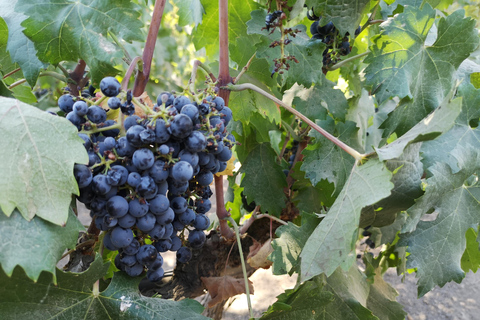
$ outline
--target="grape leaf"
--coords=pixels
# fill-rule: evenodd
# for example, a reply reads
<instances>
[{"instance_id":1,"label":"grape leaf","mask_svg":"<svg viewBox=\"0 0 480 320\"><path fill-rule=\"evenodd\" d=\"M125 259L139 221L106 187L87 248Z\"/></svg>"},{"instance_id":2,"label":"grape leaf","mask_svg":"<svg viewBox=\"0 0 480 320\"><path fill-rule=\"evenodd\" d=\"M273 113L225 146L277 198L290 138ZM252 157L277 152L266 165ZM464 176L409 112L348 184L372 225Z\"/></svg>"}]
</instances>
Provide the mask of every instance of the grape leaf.
<instances>
[{"instance_id":1,"label":"grape leaf","mask_svg":"<svg viewBox=\"0 0 480 320\"><path fill-rule=\"evenodd\" d=\"M305 177L309 179L314 187L320 180L326 180L335 184L335 193L338 194L343 187L354 164L354 158L317 132L313 130L308 134L315 138L315 144L309 146L303 151L304 159L301 170L305 172ZM334 135L339 139L354 148L357 134L357 129L355 123L349 121L345 123L340 122L335 124L335 121L330 117L323 121L315 122L321 127Z\"/></svg>"},{"instance_id":2,"label":"grape leaf","mask_svg":"<svg viewBox=\"0 0 480 320\"><path fill-rule=\"evenodd\" d=\"M204 309L198 302L191 300L173 301L141 296L137 289L140 278L132 278L121 272L115 273L113 278L107 289L99 294L91 291L95 281L105 275L109 264L103 264L102 259L98 256L88 270L82 273L66 273L58 271L58 283L55 287L51 282L51 277L43 272L36 284L27 278L18 267L10 278L0 270L0 318L5 319L19 318L28 319L33 315L39 319L118 319L190 319L207 319L199 314Z\"/></svg>"},{"instance_id":3,"label":"grape leaf","mask_svg":"<svg viewBox=\"0 0 480 320\"><path fill-rule=\"evenodd\" d=\"M430 168L433 176L426 180L427 187L423 196L408 210L408 221L401 232L399 246L408 246L407 250L410 254L407 261L407 268L417 268L418 288L418 295L421 297L437 285L442 286L452 280L458 283L464 278L465 274L461 267L461 258L466 246L465 234L469 228L477 228L480 221L478 214L480 210L480 185L467 182L473 174L478 175L480 171L480 154L478 150L470 147L466 148L459 146L451 153L457 159L460 170L454 174L448 164L438 163ZM422 216L433 209L439 214L434 221L419 221Z\"/></svg>"},{"instance_id":4,"label":"grape leaf","mask_svg":"<svg viewBox=\"0 0 480 320\"><path fill-rule=\"evenodd\" d=\"M193 23L197 26L198 24L202 22L202 18L205 13L204 9L200 0L173 0L174 4L179 8L177 14L179 18L178 25L183 26Z\"/></svg>"},{"instance_id":5,"label":"grape leaf","mask_svg":"<svg viewBox=\"0 0 480 320\"><path fill-rule=\"evenodd\" d=\"M314 12L319 17L323 17L320 21L320 25L324 25L331 21L343 36L347 31L352 36L362 20L362 13L369 1L367 0L317 0L307 0L306 3L309 8L314 8Z\"/></svg>"},{"instance_id":6,"label":"grape leaf","mask_svg":"<svg viewBox=\"0 0 480 320\"><path fill-rule=\"evenodd\" d=\"M480 128L475 126L475 122L478 122L480 115L480 108L477 107L480 105L480 89L476 89L470 84L463 84L458 89L457 96L462 98L462 109L460 114L455 120L454 126L448 131L431 141L424 142L421 149L424 165L427 169L437 162L447 162L454 171L458 171L456 160L450 153L453 149L459 145L470 145L480 149ZM473 126L469 126L472 121Z\"/></svg>"},{"instance_id":7,"label":"grape leaf","mask_svg":"<svg viewBox=\"0 0 480 320\"><path fill-rule=\"evenodd\" d=\"M366 84L372 87L377 100L381 103L393 96L398 96L403 100L383 125L389 136L394 130L400 137L433 110L438 107L453 88L455 80L455 71L460 65L478 45L479 41L474 20L469 18L465 18L462 10L457 11L445 18L440 19L438 25L438 35L436 41L431 45L426 45L427 35L434 22L435 16L435 11L429 4L425 4L422 10L407 5L402 13L382 24L383 30L381 34L373 38L373 44L370 48L371 52L364 62L370 64L365 70Z\"/></svg>"},{"instance_id":8,"label":"grape leaf","mask_svg":"<svg viewBox=\"0 0 480 320\"><path fill-rule=\"evenodd\" d=\"M461 111L462 105L462 99L457 99L451 100L448 96L443 103L433 112L422 121L416 125L406 133L391 143L376 150L380 160L387 160L396 158L400 156L408 144L427 140L432 140L444 132L449 130L453 125L455 120Z\"/></svg>"},{"instance_id":9,"label":"grape leaf","mask_svg":"<svg viewBox=\"0 0 480 320\"><path fill-rule=\"evenodd\" d=\"M377 269L375 273L373 284L370 286L370 290L367 301L367 308L371 310L375 316L383 320L404 320L407 314L403 309L402 305L395 301L398 294L395 289L385 282L382 276L381 270Z\"/></svg>"},{"instance_id":10,"label":"grape leaf","mask_svg":"<svg viewBox=\"0 0 480 320\"><path fill-rule=\"evenodd\" d=\"M284 174L280 166L276 162L276 155L267 142L258 145L252 150L251 150L242 165L241 170L245 175L241 183L241 187L244 187L244 192L249 203L253 201L262 208L262 212L268 211L270 215L279 216L282 210L285 206L285 197L283 188L287 186Z\"/></svg>"},{"instance_id":11,"label":"grape leaf","mask_svg":"<svg viewBox=\"0 0 480 320\"><path fill-rule=\"evenodd\" d=\"M74 214L70 208L69 213L69 218L65 227L59 226L46 221L36 216L30 221L25 220L16 209L10 217L5 216L0 209L0 226L2 238L0 241L0 264L8 276L11 276L17 264L24 269L27 276L36 282L42 271L46 271L52 273L55 281L55 271L57 263L66 249L75 247L78 237L79 231L84 231L85 229ZM10 241L11 236L15 234L21 237L22 241Z\"/></svg>"},{"instance_id":12,"label":"grape leaf","mask_svg":"<svg viewBox=\"0 0 480 320\"><path fill-rule=\"evenodd\" d=\"M421 143L412 144L407 147L399 158L386 161L386 166L390 171L395 172L392 179L394 186L391 195L373 205L363 208L360 221L360 226L364 228L368 226L380 227L390 225L395 221L397 213L407 209L415 203L415 199L419 198L423 194L421 180L424 172L419 153Z\"/></svg>"},{"instance_id":13,"label":"grape leaf","mask_svg":"<svg viewBox=\"0 0 480 320\"><path fill-rule=\"evenodd\" d=\"M7 50L8 38L8 28L6 23L4 19L0 17L0 72L4 75L9 72L14 70L15 69L19 66L12 62L10 55Z\"/></svg>"},{"instance_id":14,"label":"grape leaf","mask_svg":"<svg viewBox=\"0 0 480 320\"><path fill-rule=\"evenodd\" d=\"M348 111L346 116L346 120L350 121L355 122L358 128L357 137L357 145L361 146L363 150L367 149L366 144L369 133L367 133L371 118L375 116L375 105L373 99L364 88L362 90L360 95L349 100L349 104Z\"/></svg>"},{"instance_id":15,"label":"grape leaf","mask_svg":"<svg viewBox=\"0 0 480 320\"><path fill-rule=\"evenodd\" d=\"M16 207L25 219L30 220L36 215L55 224L62 225L66 223L72 193L78 194L78 186L73 174L74 163L88 163L88 157L83 144L83 140L78 137L76 128L65 118L53 116L43 111L14 99L0 97L0 131L4 136L0 141L0 150L9 150L9 152L0 152L0 194L0 208L9 217Z\"/></svg>"},{"instance_id":16,"label":"grape leaf","mask_svg":"<svg viewBox=\"0 0 480 320\"><path fill-rule=\"evenodd\" d=\"M369 291L369 286L365 280L365 276L355 266L347 272L343 272L339 267L330 277L318 276L311 280L305 282L295 290L288 290L277 297L278 300L269 308L261 320L274 319L286 320L295 319L309 320L332 319L354 319L361 320L372 319L379 319L371 311L366 308Z\"/></svg>"},{"instance_id":17,"label":"grape leaf","mask_svg":"<svg viewBox=\"0 0 480 320\"><path fill-rule=\"evenodd\" d=\"M334 88L334 83L331 82L325 79L321 84L313 86L307 89L305 87L294 84L289 90L285 92L285 96L293 95L294 97L292 103L298 111L312 120L325 120L327 112L331 113L336 120L345 121L346 112L348 108L348 104L342 91Z\"/></svg>"},{"instance_id":18,"label":"grape leaf","mask_svg":"<svg viewBox=\"0 0 480 320\"><path fill-rule=\"evenodd\" d=\"M345 186L323 220L316 228L307 241L301 255L301 276L302 282L324 272L328 277L340 266L347 270L355 261L355 244L358 238L358 230L361 208L373 204L390 195L393 186L391 182L392 174L388 171L383 163L377 160L371 160L361 166L354 166Z\"/></svg>"},{"instance_id":19,"label":"grape leaf","mask_svg":"<svg viewBox=\"0 0 480 320\"><path fill-rule=\"evenodd\" d=\"M269 256L269 260L273 262L272 271L273 275L291 274L294 270L298 268L300 262L299 257L304 245L309 237L320 221L315 214L305 213L302 213L302 223L300 227L290 222L286 225L278 227L275 232L277 238L272 241L272 246L274 250Z\"/></svg>"},{"instance_id":20,"label":"grape leaf","mask_svg":"<svg viewBox=\"0 0 480 320\"><path fill-rule=\"evenodd\" d=\"M124 55L121 50L111 43L107 38L109 32L128 42L135 40L143 40L143 35L141 31L142 23L139 17L141 12L136 4L126 0L101 0L97 1L85 0L74 1L70 0L41 0L33 2L29 0L18 0L15 10L29 16L21 25L25 28L24 33L34 42L38 57L43 61L47 61L52 64L57 64L62 61L76 61L82 58L90 68L94 83L98 83L106 74L111 75L116 73L114 58L120 58Z\"/></svg>"},{"instance_id":21,"label":"grape leaf","mask_svg":"<svg viewBox=\"0 0 480 320\"><path fill-rule=\"evenodd\" d=\"M20 24L28 17L23 14L14 10L18 0L12 0L10 1L3 1L0 10L2 18L4 19L8 27L8 38L7 49L10 54L12 62L16 62L20 66L25 77L29 85L33 87L36 82L41 69L45 67L44 63L41 62L37 56L37 51L34 46L34 43L22 33L24 29Z\"/></svg>"},{"instance_id":22,"label":"grape leaf","mask_svg":"<svg viewBox=\"0 0 480 320\"><path fill-rule=\"evenodd\" d=\"M461 269L468 273L471 269L475 273L478 269L480 265L480 251L479 244L477 241L477 234L473 228L469 228L466 233L466 248L462 256L461 261Z\"/></svg>"},{"instance_id":23,"label":"grape leaf","mask_svg":"<svg viewBox=\"0 0 480 320\"><path fill-rule=\"evenodd\" d=\"M202 23L195 28L192 33L192 39L196 49L199 50L204 47L205 47L208 58L216 57L218 55L219 45L219 20L218 1L214 0L203 0L202 2L206 15L203 20ZM242 36L246 35L246 23L250 18L250 12L254 10L258 9L259 5L255 2L250 0L230 0L228 3L228 34L229 42L236 42L236 39Z\"/></svg>"},{"instance_id":24,"label":"grape leaf","mask_svg":"<svg viewBox=\"0 0 480 320\"><path fill-rule=\"evenodd\" d=\"M283 47L285 56L293 56L296 60L288 60L289 70L283 70L280 81L282 86L290 87L297 83L305 87L309 88L315 83L318 85L323 83L325 78L322 71L323 52L325 48L325 44L319 40L311 41L306 32L306 28L303 24L292 27L293 30L300 30L294 38L290 38L291 42ZM259 42L255 44L258 58L264 58L268 61L270 72L273 72L275 65L274 59L280 58L281 54L280 46L270 47L272 42L280 40L280 32L278 28L271 34L266 30L262 30L265 26L265 18L268 13L264 10L251 11L251 20L247 21L248 30L248 34L260 35ZM309 69L309 73L304 71Z\"/></svg>"}]
</instances>

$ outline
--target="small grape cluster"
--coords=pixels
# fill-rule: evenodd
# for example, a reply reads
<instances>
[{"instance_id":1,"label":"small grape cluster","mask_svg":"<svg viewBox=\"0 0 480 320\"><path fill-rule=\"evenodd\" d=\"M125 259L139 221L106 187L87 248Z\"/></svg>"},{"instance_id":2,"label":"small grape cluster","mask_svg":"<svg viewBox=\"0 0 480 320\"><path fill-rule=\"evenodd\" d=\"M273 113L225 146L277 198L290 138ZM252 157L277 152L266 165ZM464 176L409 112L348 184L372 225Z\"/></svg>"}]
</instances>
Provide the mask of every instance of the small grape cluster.
<instances>
[{"instance_id":1,"label":"small grape cluster","mask_svg":"<svg viewBox=\"0 0 480 320\"><path fill-rule=\"evenodd\" d=\"M203 247L206 240L205 230L209 227L210 221L206 214L212 208L209 198L213 195L210 186L216 173L224 171L231 156L235 139L225 128L232 118L232 113L220 96L206 95L205 99L193 103L188 97L165 92L161 93L154 108L142 117L132 114L135 110L130 92L122 92L116 78L108 77L101 81L100 88L105 97L109 97L107 106L111 109L121 109L122 113L128 115L121 124L107 118L107 111L98 105L89 105L83 100L74 101L73 97L67 94L60 97L58 104L71 122L78 127L89 157L88 165L78 164L74 165L74 174L80 189L78 200L86 205L98 229L104 231L103 244L108 250L120 252L115 259L116 267L131 276L139 276L147 269L147 278L153 282L159 281L164 275L162 252L177 251L177 262L186 263L192 258L192 249Z\"/></svg>"},{"instance_id":2,"label":"small grape cluster","mask_svg":"<svg viewBox=\"0 0 480 320\"><path fill-rule=\"evenodd\" d=\"M319 23L322 17L317 17L312 11L307 11L307 18L313 22L310 27L310 31L312 35L312 39L318 39L325 43L327 46L323 53L323 64L325 68L336 63L340 60L340 56L348 55L351 51L351 46L348 32L342 37L340 36L338 31L332 22L328 22L326 25L322 26ZM361 27L358 27L355 31L355 37L361 32Z\"/></svg>"}]
</instances>

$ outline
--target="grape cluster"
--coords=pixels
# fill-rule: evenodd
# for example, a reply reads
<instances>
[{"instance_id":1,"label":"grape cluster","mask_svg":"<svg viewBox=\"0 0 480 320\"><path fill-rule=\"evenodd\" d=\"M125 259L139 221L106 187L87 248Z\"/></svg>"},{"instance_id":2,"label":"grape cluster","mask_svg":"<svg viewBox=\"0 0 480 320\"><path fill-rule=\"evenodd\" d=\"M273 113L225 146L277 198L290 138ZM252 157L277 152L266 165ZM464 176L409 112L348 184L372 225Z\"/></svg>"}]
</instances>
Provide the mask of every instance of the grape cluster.
<instances>
[{"instance_id":1,"label":"grape cluster","mask_svg":"<svg viewBox=\"0 0 480 320\"><path fill-rule=\"evenodd\" d=\"M104 231L103 244L108 250L120 252L115 259L115 266L131 276L138 276L147 269L147 278L154 283L163 277L163 260L161 253L169 250L177 252L177 262L187 263L192 256L192 249L202 247L206 240L205 230L209 227L210 221L206 214L210 209L212 192L209 186L214 179L214 174L225 170L232 153L231 149L235 143L235 139L225 128L232 118L232 113L220 96L208 95L199 102L192 102L188 97L164 92L160 94L153 109L143 117L136 116L131 94L120 91L120 85L115 78L107 77L100 84L101 91L108 99L108 108L119 109L127 115L122 124L107 119L107 111L98 105L89 105L83 100L74 101L68 94L60 97L58 104L71 122L78 127L89 157L89 165L75 164L74 174L80 189L78 200L86 205L98 229Z\"/></svg>"},{"instance_id":2,"label":"grape cluster","mask_svg":"<svg viewBox=\"0 0 480 320\"><path fill-rule=\"evenodd\" d=\"M309 20L314 21L309 28L312 35L312 39L318 39L325 43L327 46L323 53L323 66L329 66L335 64L340 60L340 56L348 55L351 51L351 45L349 39L349 35L348 31L343 37L340 36L338 31L332 22L328 22L326 25L322 26L319 23L322 17L317 17L311 10L306 13ZM362 27L358 27L355 31L355 37L359 34Z\"/></svg>"}]
</instances>

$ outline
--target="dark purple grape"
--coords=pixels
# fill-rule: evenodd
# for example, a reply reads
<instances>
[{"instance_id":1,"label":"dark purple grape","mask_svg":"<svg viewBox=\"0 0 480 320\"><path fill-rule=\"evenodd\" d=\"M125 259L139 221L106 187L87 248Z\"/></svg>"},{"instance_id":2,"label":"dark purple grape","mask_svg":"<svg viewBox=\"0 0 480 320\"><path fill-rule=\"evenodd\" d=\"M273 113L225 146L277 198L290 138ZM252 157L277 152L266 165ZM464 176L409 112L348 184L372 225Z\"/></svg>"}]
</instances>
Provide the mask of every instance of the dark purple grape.
<instances>
[{"instance_id":1,"label":"dark purple grape","mask_svg":"<svg viewBox=\"0 0 480 320\"><path fill-rule=\"evenodd\" d=\"M137 218L137 222L136 224L137 228L143 232L147 232L151 231L154 227L156 222L156 216L149 212L147 214L141 217Z\"/></svg>"},{"instance_id":2,"label":"dark purple grape","mask_svg":"<svg viewBox=\"0 0 480 320\"><path fill-rule=\"evenodd\" d=\"M131 267L138 262L135 255L131 255L123 254L125 255L121 255L121 257L120 262L126 266Z\"/></svg>"},{"instance_id":3,"label":"dark purple grape","mask_svg":"<svg viewBox=\"0 0 480 320\"><path fill-rule=\"evenodd\" d=\"M145 216L149 210L149 204L144 201L140 201L139 199L135 198L129 202L129 214L136 218L139 218Z\"/></svg>"},{"instance_id":4,"label":"dark purple grape","mask_svg":"<svg viewBox=\"0 0 480 320\"><path fill-rule=\"evenodd\" d=\"M137 263L130 267L129 266L125 266L124 270L127 274L128 275L132 277L140 276L143 272L144 271L144 267L142 264L138 263Z\"/></svg>"},{"instance_id":5,"label":"dark purple grape","mask_svg":"<svg viewBox=\"0 0 480 320\"><path fill-rule=\"evenodd\" d=\"M144 144L143 143L140 137L140 133L144 130L144 127L140 125L133 125L127 130L126 134L126 138L128 142L132 145L136 147L140 147Z\"/></svg>"},{"instance_id":6,"label":"dark purple grape","mask_svg":"<svg viewBox=\"0 0 480 320\"><path fill-rule=\"evenodd\" d=\"M155 224L153 229L148 232L148 233L152 239L158 240L162 238L163 237L165 233L165 229L163 225L157 224Z\"/></svg>"},{"instance_id":7,"label":"dark purple grape","mask_svg":"<svg viewBox=\"0 0 480 320\"><path fill-rule=\"evenodd\" d=\"M188 116L192 121L196 121L198 119L199 115L199 111L198 109L195 105L191 104L187 104L183 106L180 112L182 114L184 114Z\"/></svg>"},{"instance_id":8,"label":"dark purple grape","mask_svg":"<svg viewBox=\"0 0 480 320\"><path fill-rule=\"evenodd\" d=\"M131 115L133 116L126 117L124 121L124 125L125 131L128 131L129 128L133 126L138 125L138 122L141 118L136 115Z\"/></svg>"},{"instance_id":9,"label":"dark purple grape","mask_svg":"<svg viewBox=\"0 0 480 320\"><path fill-rule=\"evenodd\" d=\"M206 230L210 225L210 219L204 214L197 214L195 218L195 220L192 226L196 229L201 230Z\"/></svg>"},{"instance_id":10,"label":"dark purple grape","mask_svg":"<svg viewBox=\"0 0 480 320\"><path fill-rule=\"evenodd\" d=\"M123 252L126 254L131 255L135 255L138 251L140 247L140 243L139 242L137 239L133 239L133 240L128 246L123 248Z\"/></svg>"},{"instance_id":11,"label":"dark purple grape","mask_svg":"<svg viewBox=\"0 0 480 320\"><path fill-rule=\"evenodd\" d=\"M103 195L107 194L111 189L111 185L109 184L108 183L107 177L104 175L97 175L93 177L93 189L96 194Z\"/></svg>"},{"instance_id":12,"label":"dark purple grape","mask_svg":"<svg viewBox=\"0 0 480 320\"><path fill-rule=\"evenodd\" d=\"M232 152L230 148L226 147L224 147L221 152L216 155L216 158L220 161L226 161L230 160L231 156L232 156Z\"/></svg>"},{"instance_id":13,"label":"dark purple grape","mask_svg":"<svg viewBox=\"0 0 480 320\"><path fill-rule=\"evenodd\" d=\"M120 84L116 78L112 77L106 77L101 80L100 85L100 89L105 96L109 97L113 97L118 95L120 91L121 87Z\"/></svg>"},{"instance_id":14,"label":"dark purple grape","mask_svg":"<svg viewBox=\"0 0 480 320\"><path fill-rule=\"evenodd\" d=\"M152 245L148 245L148 244L140 247L137 253L136 252L136 257L138 262L144 265L147 265L155 261L157 257L158 253L154 246Z\"/></svg>"},{"instance_id":15,"label":"dark purple grape","mask_svg":"<svg viewBox=\"0 0 480 320\"><path fill-rule=\"evenodd\" d=\"M112 150L116 145L116 140L112 137L106 137L104 141L103 141L105 145L105 146L108 150Z\"/></svg>"},{"instance_id":16,"label":"dark purple grape","mask_svg":"<svg viewBox=\"0 0 480 320\"><path fill-rule=\"evenodd\" d=\"M100 107L95 105L88 107L87 116L87 118L92 122L96 124L102 123L106 121L107 117L106 111Z\"/></svg>"},{"instance_id":17,"label":"dark purple grape","mask_svg":"<svg viewBox=\"0 0 480 320\"><path fill-rule=\"evenodd\" d=\"M79 117L83 117L87 114L88 110L88 106L86 102L80 100L80 101L75 102L73 105L73 112L75 112Z\"/></svg>"},{"instance_id":18,"label":"dark purple grape","mask_svg":"<svg viewBox=\"0 0 480 320\"><path fill-rule=\"evenodd\" d=\"M144 198L149 199L153 198L156 194L158 190L158 188L153 179L149 176L143 176L141 179L140 183L137 185L136 190L139 195Z\"/></svg>"},{"instance_id":19,"label":"dark purple grape","mask_svg":"<svg viewBox=\"0 0 480 320\"><path fill-rule=\"evenodd\" d=\"M111 232L107 232L106 234L105 232L103 239L103 243L104 247L111 251L117 251L119 248L112 243L111 238Z\"/></svg>"},{"instance_id":20,"label":"dark purple grape","mask_svg":"<svg viewBox=\"0 0 480 320\"><path fill-rule=\"evenodd\" d=\"M170 203L167 197L163 195L159 195L157 194L153 199L149 200L149 204L150 212L151 212L156 215L159 215L163 213L169 208L170 204Z\"/></svg>"},{"instance_id":21,"label":"dark purple grape","mask_svg":"<svg viewBox=\"0 0 480 320\"><path fill-rule=\"evenodd\" d=\"M69 94L65 94L61 96L60 96L58 100L58 105L59 107L65 114L70 112L73 111L73 107L74 103L73 96L72 96Z\"/></svg>"},{"instance_id":22,"label":"dark purple grape","mask_svg":"<svg viewBox=\"0 0 480 320\"><path fill-rule=\"evenodd\" d=\"M92 145L92 143L89 136L85 134L81 133L78 133L78 135L84 142L84 144L83 144L86 150L90 149Z\"/></svg>"},{"instance_id":23,"label":"dark purple grape","mask_svg":"<svg viewBox=\"0 0 480 320\"><path fill-rule=\"evenodd\" d=\"M207 172L203 172L197 175L196 178L197 183L201 186L206 186L210 185L213 181L214 177L212 173L209 171L205 171Z\"/></svg>"},{"instance_id":24,"label":"dark purple grape","mask_svg":"<svg viewBox=\"0 0 480 320\"><path fill-rule=\"evenodd\" d=\"M172 245L170 249L168 250L172 251L176 251L181 248L182 244L182 243L181 239L177 236L176 235L171 237L172 243Z\"/></svg>"},{"instance_id":25,"label":"dark purple grape","mask_svg":"<svg viewBox=\"0 0 480 320\"><path fill-rule=\"evenodd\" d=\"M155 131L149 128L145 128L139 135L140 139L144 144L151 144L155 143L156 139Z\"/></svg>"},{"instance_id":26,"label":"dark purple grape","mask_svg":"<svg viewBox=\"0 0 480 320\"><path fill-rule=\"evenodd\" d=\"M113 196L107 201L106 208L108 213L112 216L118 218L122 217L127 214L127 213L129 209L129 204L126 199L120 196Z\"/></svg>"},{"instance_id":27,"label":"dark purple grape","mask_svg":"<svg viewBox=\"0 0 480 320\"><path fill-rule=\"evenodd\" d=\"M217 111L221 111L225 106L225 103L223 98L219 96L218 96L214 98L211 103L211 106L217 110Z\"/></svg>"},{"instance_id":28,"label":"dark purple grape","mask_svg":"<svg viewBox=\"0 0 480 320\"><path fill-rule=\"evenodd\" d=\"M195 202L196 210L197 213L204 214L208 212L211 208L211 201L208 199L200 199Z\"/></svg>"},{"instance_id":29,"label":"dark purple grape","mask_svg":"<svg viewBox=\"0 0 480 320\"><path fill-rule=\"evenodd\" d=\"M70 121L73 125L77 126L77 128L83 123L86 121L83 118L83 117L78 116L74 111L70 112L66 115L66 119Z\"/></svg>"},{"instance_id":30,"label":"dark purple grape","mask_svg":"<svg viewBox=\"0 0 480 320\"><path fill-rule=\"evenodd\" d=\"M124 228L129 228L133 227L136 223L136 218L129 214L127 214L122 217L118 219L118 225Z\"/></svg>"},{"instance_id":31,"label":"dark purple grape","mask_svg":"<svg viewBox=\"0 0 480 320\"><path fill-rule=\"evenodd\" d=\"M161 154L164 155L166 155L170 153L170 149L167 145L163 144L156 150Z\"/></svg>"},{"instance_id":32,"label":"dark purple grape","mask_svg":"<svg viewBox=\"0 0 480 320\"><path fill-rule=\"evenodd\" d=\"M112 216L108 214L107 213L104 217L103 215L103 224L110 229L118 225L118 220L117 218Z\"/></svg>"},{"instance_id":33,"label":"dark purple grape","mask_svg":"<svg viewBox=\"0 0 480 320\"><path fill-rule=\"evenodd\" d=\"M189 262L192 257L192 253L190 248L184 247L182 247L178 249L176 256L177 258L177 262L184 263Z\"/></svg>"},{"instance_id":34,"label":"dark purple grape","mask_svg":"<svg viewBox=\"0 0 480 320\"><path fill-rule=\"evenodd\" d=\"M79 188L83 188L87 186L91 183L93 178L92 173L89 168L85 165L81 164L75 164L74 167L74 174L75 178L77 181Z\"/></svg>"},{"instance_id":35,"label":"dark purple grape","mask_svg":"<svg viewBox=\"0 0 480 320\"><path fill-rule=\"evenodd\" d=\"M107 178L110 185L115 186L119 186L123 185L127 182L128 176L128 170L124 167L120 165L116 165L111 167L109 171L107 173Z\"/></svg>"},{"instance_id":36,"label":"dark purple grape","mask_svg":"<svg viewBox=\"0 0 480 320\"><path fill-rule=\"evenodd\" d=\"M160 144L164 143L168 141L170 137L170 133L169 133L164 120L162 119L157 119L155 123L155 135L156 137L155 142L159 144Z\"/></svg>"},{"instance_id":37,"label":"dark purple grape","mask_svg":"<svg viewBox=\"0 0 480 320\"><path fill-rule=\"evenodd\" d=\"M181 110L184 105L191 104L191 102L189 98L184 96L177 96L173 101L173 105L177 110L180 113Z\"/></svg>"},{"instance_id":38,"label":"dark purple grape","mask_svg":"<svg viewBox=\"0 0 480 320\"><path fill-rule=\"evenodd\" d=\"M186 226L192 224L195 220L196 216L194 211L190 209L187 209L186 211L178 215L178 221L182 223L182 224Z\"/></svg>"},{"instance_id":39,"label":"dark purple grape","mask_svg":"<svg viewBox=\"0 0 480 320\"><path fill-rule=\"evenodd\" d=\"M203 246L206 240L206 236L204 232L199 230L193 230L189 232L188 239L189 242L191 247L194 248L199 248Z\"/></svg>"},{"instance_id":40,"label":"dark purple grape","mask_svg":"<svg viewBox=\"0 0 480 320\"><path fill-rule=\"evenodd\" d=\"M114 110L119 109L122 105L122 103L120 99L116 97L111 97L108 99L108 103L107 103L109 108Z\"/></svg>"},{"instance_id":41,"label":"dark purple grape","mask_svg":"<svg viewBox=\"0 0 480 320\"><path fill-rule=\"evenodd\" d=\"M177 114L173 119L170 126L171 134L175 137L181 139L183 139L189 136L193 130L193 123L192 121L187 115L183 114Z\"/></svg>"},{"instance_id":42,"label":"dark purple grape","mask_svg":"<svg viewBox=\"0 0 480 320\"><path fill-rule=\"evenodd\" d=\"M132 162L135 167L139 170L146 170L152 167L154 163L155 159L155 157L152 151L148 149L144 148L135 151L132 158Z\"/></svg>"},{"instance_id":43,"label":"dark purple grape","mask_svg":"<svg viewBox=\"0 0 480 320\"><path fill-rule=\"evenodd\" d=\"M224 121L226 127L232 119L233 115L233 114L230 108L229 107L225 107L220 111L221 115L220 117L221 117Z\"/></svg>"},{"instance_id":44,"label":"dark purple grape","mask_svg":"<svg viewBox=\"0 0 480 320\"><path fill-rule=\"evenodd\" d=\"M112 229L110 238L113 245L119 248L123 248L128 246L133 241L134 237L133 233L131 229L126 229L118 226L113 229Z\"/></svg>"},{"instance_id":45,"label":"dark purple grape","mask_svg":"<svg viewBox=\"0 0 480 320\"><path fill-rule=\"evenodd\" d=\"M155 242L154 245L158 252L165 252L171 249L172 245L172 241L169 237L168 239L162 239Z\"/></svg>"},{"instance_id":46,"label":"dark purple grape","mask_svg":"<svg viewBox=\"0 0 480 320\"><path fill-rule=\"evenodd\" d=\"M153 179L156 183L160 183L168 178L169 174L167 167L165 162L161 160L156 160L153 165L149 170L149 174Z\"/></svg>"},{"instance_id":47,"label":"dark purple grape","mask_svg":"<svg viewBox=\"0 0 480 320\"><path fill-rule=\"evenodd\" d=\"M171 93L167 92L162 92L157 98L157 105L161 106L159 105L165 104L165 107L172 105L175 98Z\"/></svg>"},{"instance_id":48,"label":"dark purple grape","mask_svg":"<svg viewBox=\"0 0 480 320\"><path fill-rule=\"evenodd\" d=\"M128 142L126 137L120 137L116 142L116 146L115 148L118 155L118 156L123 157L127 156L131 157L135 151L135 147Z\"/></svg>"},{"instance_id":49,"label":"dark purple grape","mask_svg":"<svg viewBox=\"0 0 480 320\"><path fill-rule=\"evenodd\" d=\"M147 273L147 277L149 281L154 282L158 282L163 278L164 274L164 269L160 267L160 268L153 270L148 270Z\"/></svg>"},{"instance_id":50,"label":"dark purple grape","mask_svg":"<svg viewBox=\"0 0 480 320\"><path fill-rule=\"evenodd\" d=\"M175 214L171 208L168 208L166 211L161 214L156 216L156 222L161 225L166 225L172 223L175 217Z\"/></svg>"},{"instance_id":51,"label":"dark purple grape","mask_svg":"<svg viewBox=\"0 0 480 320\"><path fill-rule=\"evenodd\" d=\"M171 198L170 205L172 209L173 209L174 213L178 214L184 212L187 208L188 205L186 199L182 197L176 197L172 199Z\"/></svg>"},{"instance_id":52,"label":"dark purple grape","mask_svg":"<svg viewBox=\"0 0 480 320\"><path fill-rule=\"evenodd\" d=\"M128 185L129 185L134 188L136 188L141 181L141 175L137 172L130 172L128 176L127 181Z\"/></svg>"},{"instance_id":53,"label":"dark purple grape","mask_svg":"<svg viewBox=\"0 0 480 320\"><path fill-rule=\"evenodd\" d=\"M198 165L199 159L198 154L195 152L191 152L187 150L184 149L180 151L180 152L178 155L179 160L188 162L192 167L194 167Z\"/></svg>"},{"instance_id":54,"label":"dark purple grape","mask_svg":"<svg viewBox=\"0 0 480 320\"><path fill-rule=\"evenodd\" d=\"M180 182L186 182L193 178L193 169L192 165L185 161L178 161L172 168L172 177L176 180Z\"/></svg>"}]
</instances>

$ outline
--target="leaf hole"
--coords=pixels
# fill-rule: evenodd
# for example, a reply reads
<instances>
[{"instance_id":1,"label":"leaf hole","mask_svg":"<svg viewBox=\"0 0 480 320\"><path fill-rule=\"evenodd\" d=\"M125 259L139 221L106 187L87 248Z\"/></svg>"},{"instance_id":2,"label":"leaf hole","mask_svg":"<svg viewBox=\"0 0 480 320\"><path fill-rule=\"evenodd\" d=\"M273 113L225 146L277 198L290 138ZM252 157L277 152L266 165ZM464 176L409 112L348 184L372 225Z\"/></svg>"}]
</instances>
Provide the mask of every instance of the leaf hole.
<instances>
[{"instance_id":1,"label":"leaf hole","mask_svg":"<svg viewBox=\"0 0 480 320\"><path fill-rule=\"evenodd\" d=\"M480 119L471 119L469 122L469 126L473 129L475 129L477 126L478 128L479 120Z\"/></svg>"}]
</instances>

